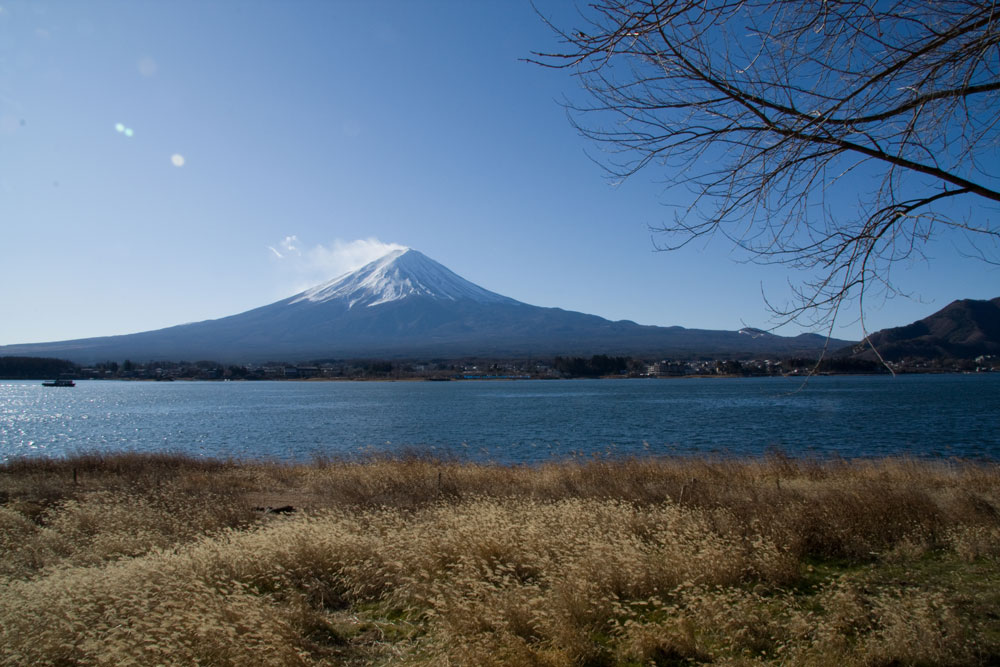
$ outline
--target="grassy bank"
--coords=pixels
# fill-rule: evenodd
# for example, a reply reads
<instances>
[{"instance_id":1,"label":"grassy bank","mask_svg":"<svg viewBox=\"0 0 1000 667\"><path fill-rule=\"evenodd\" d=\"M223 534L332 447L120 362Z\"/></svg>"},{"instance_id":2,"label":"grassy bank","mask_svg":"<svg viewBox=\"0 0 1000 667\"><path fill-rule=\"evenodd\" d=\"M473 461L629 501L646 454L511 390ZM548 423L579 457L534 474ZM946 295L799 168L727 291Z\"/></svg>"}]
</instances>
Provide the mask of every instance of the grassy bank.
<instances>
[{"instance_id":1,"label":"grassy bank","mask_svg":"<svg viewBox=\"0 0 1000 667\"><path fill-rule=\"evenodd\" d=\"M1000 466L899 460L825 463L773 459L753 462L678 460L567 463L528 468L450 463L419 459L291 466L198 461L176 456L82 456L70 461L16 461L0 467L0 661L4 664L233 664L675 665L690 664L889 665L997 664L1000 655ZM295 511L260 511L287 506Z\"/></svg>"}]
</instances>

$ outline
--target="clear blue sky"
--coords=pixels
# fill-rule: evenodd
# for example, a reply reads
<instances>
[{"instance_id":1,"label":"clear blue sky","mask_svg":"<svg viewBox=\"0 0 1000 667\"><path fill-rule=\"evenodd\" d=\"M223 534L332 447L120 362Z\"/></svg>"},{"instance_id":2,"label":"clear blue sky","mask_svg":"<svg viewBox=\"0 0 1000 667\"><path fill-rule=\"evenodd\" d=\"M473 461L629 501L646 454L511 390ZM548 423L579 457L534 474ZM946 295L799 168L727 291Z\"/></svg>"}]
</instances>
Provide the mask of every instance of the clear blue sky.
<instances>
[{"instance_id":1,"label":"clear blue sky","mask_svg":"<svg viewBox=\"0 0 1000 667\"><path fill-rule=\"evenodd\" d=\"M648 324L724 329L770 325L761 290L778 302L787 296L788 269L743 264L721 240L670 253L654 253L648 228L669 216L669 199L655 170L613 187L584 151L595 149L573 131L558 100L578 87L569 74L523 63L531 51L552 48L555 40L528 2L339 2L335 1L101 2L0 0L0 345L134 332L232 314L274 301L333 276L374 253L380 242L412 246L483 287L532 304L559 307ZM1000 296L1000 268L962 258L952 239L943 238L930 247L931 262L900 266L894 278L915 297L874 304L867 321L872 330L916 320L956 299ZM845 339L861 335L849 314L834 334ZM558 2L539 2L543 12L566 11Z\"/></svg>"}]
</instances>

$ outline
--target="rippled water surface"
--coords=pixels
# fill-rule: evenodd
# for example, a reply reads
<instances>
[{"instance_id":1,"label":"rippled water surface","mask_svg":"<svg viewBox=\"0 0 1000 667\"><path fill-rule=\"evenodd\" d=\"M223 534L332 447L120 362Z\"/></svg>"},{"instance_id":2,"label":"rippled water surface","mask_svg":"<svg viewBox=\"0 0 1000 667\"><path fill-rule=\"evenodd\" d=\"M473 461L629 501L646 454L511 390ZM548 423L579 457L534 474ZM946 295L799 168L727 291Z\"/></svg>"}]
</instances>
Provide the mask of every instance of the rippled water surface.
<instances>
[{"instance_id":1,"label":"rippled water surface","mask_svg":"<svg viewBox=\"0 0 1000 667\"><path fill-rule=\"evenodd\" d=\"M576 455L698 454L756 456L776 447L790 455L858 457L893 455L1000 459L1000 374L884 377L819 377L802 386L802 380L781 378L735 379L413 382L130 382L80 381L75 388L43 388L40 382L0 381L0 461L14 456L61 455L81 451L180 451L201 456L295 460L407 449L506 463L533 462Z\"/></svg>"}]
</instances>

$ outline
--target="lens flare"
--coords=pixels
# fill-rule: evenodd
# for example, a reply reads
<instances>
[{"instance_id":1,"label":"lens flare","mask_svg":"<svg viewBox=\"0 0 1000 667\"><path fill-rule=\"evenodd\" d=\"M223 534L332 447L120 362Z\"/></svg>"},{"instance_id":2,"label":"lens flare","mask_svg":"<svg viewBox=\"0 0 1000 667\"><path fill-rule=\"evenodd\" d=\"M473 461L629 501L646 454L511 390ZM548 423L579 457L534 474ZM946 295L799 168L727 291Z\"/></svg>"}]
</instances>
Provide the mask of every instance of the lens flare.
<instances>
[{"instance_id":1,"label":"lens flare","mask_svg":"<svg viewBox=\"0 0 1000 667\"><path fill-rule=\"evenodd\" d=\"M173 154L170 159L172 164L176 167L182 167L185 163L185 158L180 154Z\"/></svg>"},{"instance_id":2,"label":"lens flare","mask_svg":"<svg viewBox=\"0 0 1000 667\"><path fill-rule=\"evenodd\" d=\"M151 57L144 57L138 61L137 68L140 74L145 77L152 77L157 73L158 67L157 63Z\"/></svg>"}]
</instances>

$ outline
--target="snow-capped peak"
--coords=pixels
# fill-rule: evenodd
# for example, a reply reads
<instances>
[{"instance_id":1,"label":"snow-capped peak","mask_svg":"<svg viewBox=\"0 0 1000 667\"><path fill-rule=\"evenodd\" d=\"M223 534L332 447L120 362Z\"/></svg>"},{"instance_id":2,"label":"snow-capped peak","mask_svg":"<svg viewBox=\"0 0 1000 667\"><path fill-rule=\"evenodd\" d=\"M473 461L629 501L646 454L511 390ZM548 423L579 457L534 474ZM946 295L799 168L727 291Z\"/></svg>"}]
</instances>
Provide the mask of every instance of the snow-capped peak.
<instances>
[{"instance_id":1,"label":"snow-capped peak","mask_svg":"<svg viewBox=\"0 0 1000 667\"><path fill-rule=\"evenodd\" d=\"M349 309L358 306L370 307L415 296L421 296L450 301L471 300L480 303L518 303L512 299L484 289L462 278L445 267L415 250L403 248L393 251L359 269L312 288L292 298L291 303L307 301L316 303L337 300L345 301Z\"/></svg>"}]
</instances>

